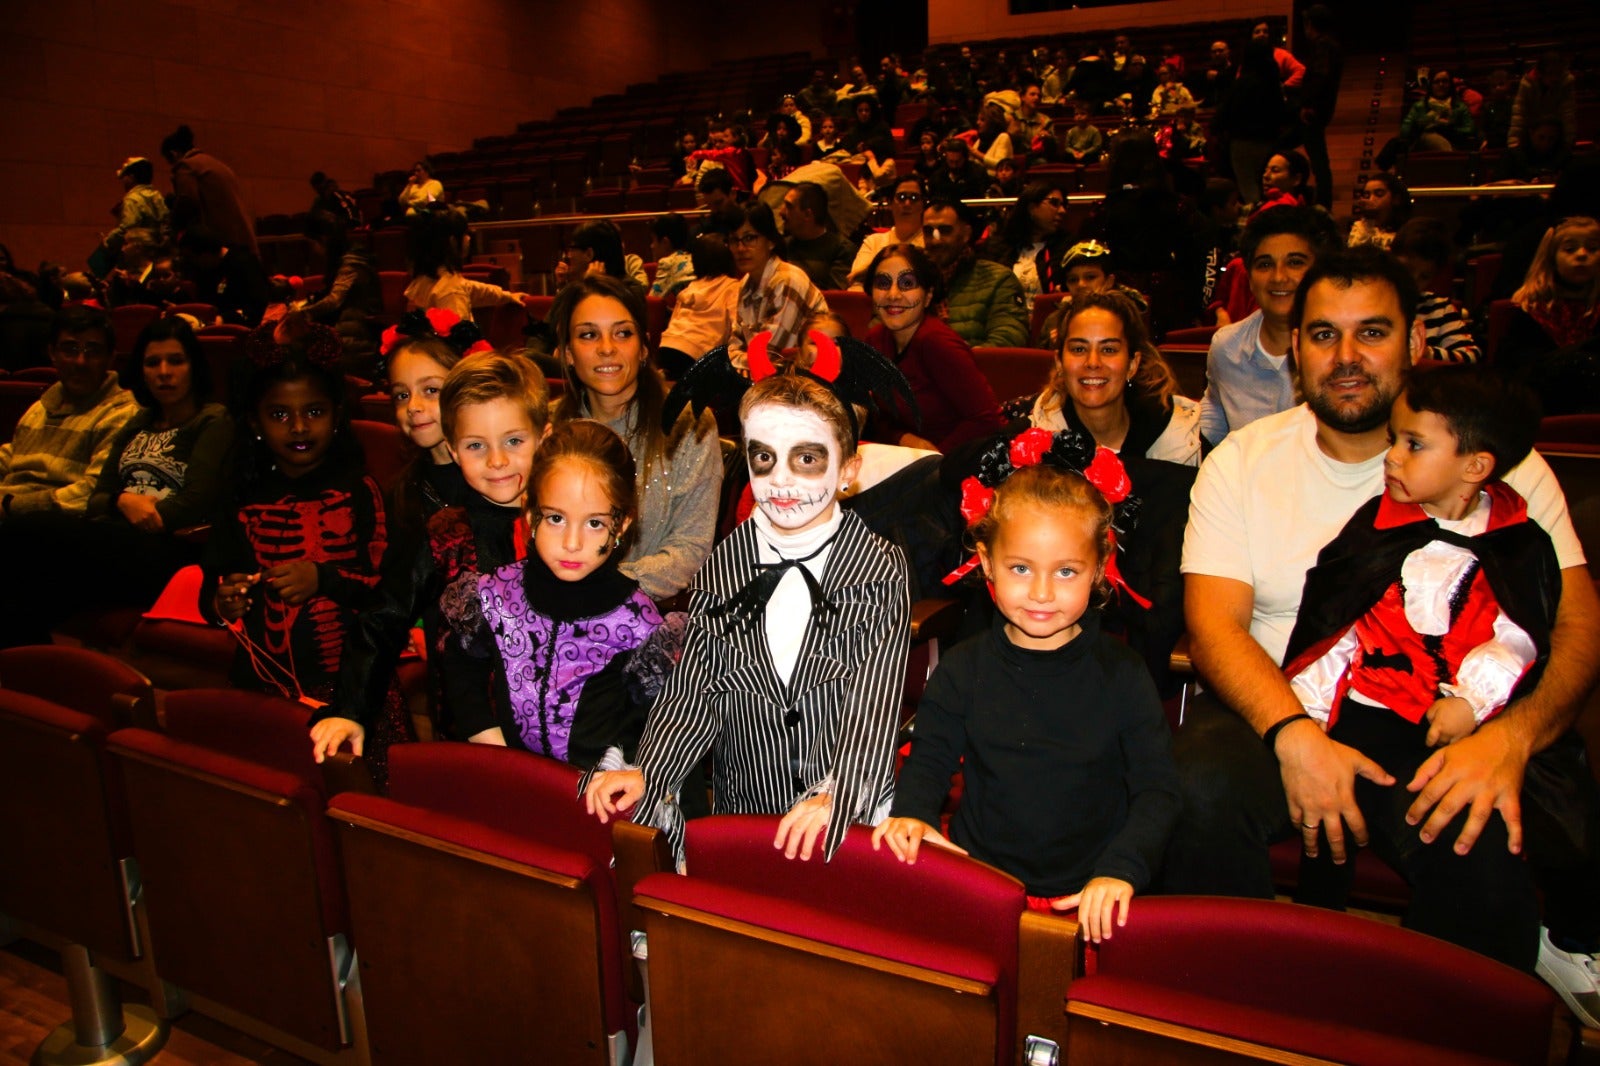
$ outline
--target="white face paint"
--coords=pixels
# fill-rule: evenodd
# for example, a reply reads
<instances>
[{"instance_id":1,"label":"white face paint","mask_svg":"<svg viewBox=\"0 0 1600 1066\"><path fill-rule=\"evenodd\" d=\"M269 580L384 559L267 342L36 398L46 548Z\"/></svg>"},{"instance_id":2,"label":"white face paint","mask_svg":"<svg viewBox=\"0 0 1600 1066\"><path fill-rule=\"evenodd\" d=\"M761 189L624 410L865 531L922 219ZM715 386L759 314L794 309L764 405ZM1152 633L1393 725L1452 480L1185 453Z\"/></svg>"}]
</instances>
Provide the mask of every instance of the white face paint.
<instances>
[{"instance_id":1,"label":"white face paint","mask_svg":"<svg viewBox=\"0 0 1600 1066\"><path fill-rule=\"evenodd\" d=\"M845 467L834 429L814 411L775 404L760 404L751 409L743 424L746 456L754 502L778 530L798 534L831 520Z\"/></svg>"}]
</instances>

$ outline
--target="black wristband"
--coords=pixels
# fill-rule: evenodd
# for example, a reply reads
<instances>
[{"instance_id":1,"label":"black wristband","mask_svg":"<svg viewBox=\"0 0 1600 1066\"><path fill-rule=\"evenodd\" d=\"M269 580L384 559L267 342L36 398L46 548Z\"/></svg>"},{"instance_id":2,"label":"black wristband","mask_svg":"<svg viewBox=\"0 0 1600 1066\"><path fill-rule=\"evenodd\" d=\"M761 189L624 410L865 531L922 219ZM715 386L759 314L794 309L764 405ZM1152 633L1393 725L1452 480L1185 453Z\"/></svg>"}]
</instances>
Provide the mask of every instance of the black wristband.
<instances>
[{"instance_id":1,"label":"black wristband","mask_svg":"<svg viewBox=\"0 0 1600 1066\"><path fill-rule=\"evenodd\" d=\"M1285 717L1268 728L1261 737L1268 750L1275 754L1275 742L1280 732L1287 726L1299 720L1315 720L1307 713L1302 712Z\"/></svg>"}]
</instances>

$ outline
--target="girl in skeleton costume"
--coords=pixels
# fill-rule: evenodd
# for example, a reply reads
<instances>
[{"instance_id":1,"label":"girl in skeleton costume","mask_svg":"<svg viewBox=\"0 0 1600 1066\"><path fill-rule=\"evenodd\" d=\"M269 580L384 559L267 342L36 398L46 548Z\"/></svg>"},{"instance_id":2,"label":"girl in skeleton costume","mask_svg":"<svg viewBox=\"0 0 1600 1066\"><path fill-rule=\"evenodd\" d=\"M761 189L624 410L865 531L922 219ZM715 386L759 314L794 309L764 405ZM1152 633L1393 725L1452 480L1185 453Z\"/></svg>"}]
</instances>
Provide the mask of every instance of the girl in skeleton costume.
<instances>
[{"instance_id":1,"label":"girl in skeleton costume","mask_svg":"<svg viewBox=\"0 0 1600 1066\"><path fill-rule=\"evenodd\" d=\"M607 759L617 764L634 753L646 711L673 659L672 635L683 627L663 628L663 616L636 581L618 570L638 517L634 463L626 443L608 427L589 419L557 424L539 448L531 471L526 514L531 534L528 556L479 576L465 595L449 594L441 607L456 637L446 643L446 675L461 732L475 742L512 746L585 766Z\"/></svg>"},{"instance_id":2,"label":"girl in skeleton costume","mask_svg":"<svg viewBox=\"0 0 1600 1066\"><path fill-rule=\"evenodd\" d=\"M235 632L240 644L230 677L238 688L279 693L316 711L330 698L338 671L346 631L375 584L387 540L385 503L379 485L366 473L363 453L351 430L342 403L341 346L337 333L325 326L309 326L300 339L280 347L268 326L245 338L248 372L235 419L250 432L239 448L235 498L215 523L206 544L204 614ZM381 781L387 743L405 735L406 727L397 692L391 690L380 722L365 751Z\"/></svg>"},{"instance_id":3,"label":"girl in skeleton costume","mask_svg":"<svg viewBox=\"0 0 1600 1066\"><path fill-rule=\"evenodd\" d=\"M733 372L725 350L712 351L684 376L665 407L668 420L690 399L702 402L743 392L739 410L756 511L717 546L692 582L687 641L682 657L650 714L634 765L604 761L583 785L586 807L603 821L638 806L638 820L665 827L682 857L682 816L677 797L683 781L709 750L714 754L713 811L783 815L774 844L792 858L809 859L819 839L830 858L853 821L871 825L885 814L893 795L893 747L909 632L909 584L904 554L838 505L839 490L858 475L857 428L850 401L871 404L873 393L910 392L902 377L866 345L846 340L820 354L810 370L777 375L760 344L748 352L753 385Z\"/></svg>"}]
</instances>

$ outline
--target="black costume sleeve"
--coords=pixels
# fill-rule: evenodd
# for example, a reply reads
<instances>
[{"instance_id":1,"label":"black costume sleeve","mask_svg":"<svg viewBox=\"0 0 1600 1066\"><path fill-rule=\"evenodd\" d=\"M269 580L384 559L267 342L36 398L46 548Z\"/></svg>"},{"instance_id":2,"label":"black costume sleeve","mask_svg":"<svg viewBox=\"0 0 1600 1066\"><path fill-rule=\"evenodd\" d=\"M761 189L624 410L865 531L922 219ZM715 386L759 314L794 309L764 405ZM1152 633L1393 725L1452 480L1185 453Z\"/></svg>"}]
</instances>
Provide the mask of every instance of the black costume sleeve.
<instances>
[{"instance_id":1,"label":"black costume sleeve","mask_svg":"<svg viewBox=\"0 0 1600 1066\"><path fill-rule=\"evenodd\" d=\"M1120 671L1121 707L1124 720L1118 737L1125 765L1125 782L1130 803L1125 824L1094 863L1093 876L1118 878L1131 884L1138 893L1147 889L1153 879L1179 814L1180 802L1177 772L1171 749L1171 734L1151 679L1129 663Z\"/></svg>"},{"instance_id":2,"label":"black costume sleeve","mask_svg":"<svg viewBox=\"0 0 1600 1066\"><path fill-rule=\"evenodd\" d=\"M410 631L433 586L434 566L427 539L413 534L389 548L385 555L378 584L365 609L358 612L346 636L333 699L314 716L313 722L330 717L344 717L369 726L384 704L389 686L409 638Z\"/></svg>"}]
</instances>

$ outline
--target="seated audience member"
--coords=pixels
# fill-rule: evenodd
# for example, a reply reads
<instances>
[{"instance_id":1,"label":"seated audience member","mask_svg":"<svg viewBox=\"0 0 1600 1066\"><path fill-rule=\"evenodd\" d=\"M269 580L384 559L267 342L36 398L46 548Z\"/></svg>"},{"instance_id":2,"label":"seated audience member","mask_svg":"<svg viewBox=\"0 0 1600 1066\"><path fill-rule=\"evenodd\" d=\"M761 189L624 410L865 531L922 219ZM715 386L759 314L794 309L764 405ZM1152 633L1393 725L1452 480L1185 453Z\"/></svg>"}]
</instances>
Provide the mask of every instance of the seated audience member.
<instances>
[{"instance_id":1,"label":"seated audience member","mask_svg":"<svg viewBox=\"0 0 1600 1066\"><path fill-rule=\"evenodd\" d=\"M385 711L391 677L420 617L430 678L431 716L437 739L484 740L481 725L493 686L475 670L463 670L462 644L471 636L462 623L464 591L473 590L478 579L518 559L527 530L524 505L535 453L549 433L548 393L544 377L529 360L484 349L462 357L447 370L430 353L455 360L455 339L476 334L469 326L448 338L420 336L397 345L394 363L396 404L406 414L414 444L433 443L459 462L432 463L426 454L419 456L410 490L442 482L434 470L452 470L457 489L448 505L434 496L403 519L398 517L373 600L355 619L344 650L332 699L311 717L312 752L319 761L348 741L359 755L365 734ZM411 385L426 385L437 397L420 397Z\"/></svg>"},{"instance_id":2,"label":"seated audience member","mask_svg":"<svg viewBox=\"0 0 1600 1066\"><path fill-rule=\"evenodd\" d=\"M922 221L924 204L927 198L925 183L918 173L896 179L890 202L892 225L887 231L871 233L863 239L852 263L849 281L852 286L861 282L871 261L882 248L890 244L912 244L923 247Z\"/></svg>"},{"instance_id":3,"label":"seated audience member","mask_svg":"<svg viewBox=\"0 0 1600 1066\"><path fill-rule=\"evenodd\" d=\"M0 646L50 642L50 630L77 611L92 606L150 607L177 569L199 561L199 545L176 536L180 531L211 521L223 495L234 432L233 422L221 405L211 402L209 367L203 351L183 317L157 319L142 331L133 350L132 396L138 405L112 438L85 508L17 512L0 527L0 585L18 608L0 613ZM46 559L63 565L40 565Z\"/></svg>"},{"instance_id":4,"label":"seated audience member","mask_svg":"<svg viewBox=\"0 0 1600 1066\"><path fill-rule=\"evenodd\" d=\"M154 167L149 160L141 157L133 157L124 162L118 173L125 194L117 209L118 224L105 236L102 243L109 253L116 253L126 242L151 247L165 247L171 239L171 218L166 201L153 184Z\"/></svg>"},{"instance_id":5,"label":"seated audience member","mask_svg":"<svg viewBox=\"0 0 1600 1066\"><path fill-rule=\"evenodd\" d=\"M912 171L926 182L943 167L943 160L940 148L938 131L930 126L924 126L917 135L917 149Z\"/></svg>"},{"instance_id":6,"label":"seated audience member","mask_svg":"<svg viewBox=\"0 0 1600 1066\"><path fill-rule=\"evenodd\" d=\"M1207 141L1204 128L1197 122L1195 108L1189 107L1181 109L1169 118L1156 132L1155 138L1163 159L1179 162L1206 158Z\"/></svg>"},{"instance_id":7,"label":"seated audience member","mask_svg":"<svg viewBox=\"0 0 1600 1066\"><path fill-rule=\"evenodd\" d=\"M1429 291L1434 281L1454 261L1454 251L1445 224L1438 219L1418 218L1406 222L1395 236L1389 251L1415 281L1420 297L1416 315L1426 333L1426 348L1423 358L1454 363L1473 363L1479 361L1481 353L1471 331L1471 321L1466 311L1450 297Z\"/></svg>"},{"instance_id":8,"label":"seated audience member","mask_svg":"<svg viewBox=\"0 0 1600 1066\"><path fill-rule=\"evenodd\" d=\"M249 253L253 258L259 254L251 212L245 204L237 177L231 168L211 154L196 149L194 136L188 125L182 125L162 141L161 154L171 168L173 198L170 205L172 227L176 233L182 233L192 226L200 226L216 234L222 244Z\"/></svg>"},{"instance_id":9,"label":"seated audience member","mask_svg":"<svg viewBox=\"0 0 1600 1066\"><path fill-rule=\"evenodd\" d=\"M1253 214L1268 208L1282 206L1303 206L1313 203L1314 194L1310 187L1311 175L1310 164L1305 156L1293 150L1269 155L1261 176L1262 200L1253 210Z\"/></svg>"},{"instance_id":10,"label":"seated audience member","mask_svg":"<svg viewBox=\"0 0 1600 1066\"><path fill-rule=\"evenodd\" d=\"M839 233L829 214L827 194L819 184L801 181L786 192L780 208L784 229L786 249L784 255L786 261L804 271L818 289L839 290L846 287L856 250L854 244Z\"/></svg>"},{"instance_id":11,"label":"seated audience member","mask_svg":"<svg viewBox=\"0 0 1600 1066\"><path fill-rule=\"evenodd\" d=\"M1504 149L1507 145L1516 86L1513 82L1509 71L1502 67L1490 71L1486 92L1476 119L1478 127L1483 139L1483 147L1497 150Z\"/></svg>"},{"instance_id":12,"label":"seated audience member","mask_svg":"<svg viewBox=\"0 0 1600 1066\"><path fill-rule=\"evenodd\" d=\"M693 279L679 292L666 329L661 335L656 358L663 372L673 379L681 375L690 365L715 347L728 343L738 316L740 280L734 259L725 242L717 237L703 236L690 241L688 250L693 262Z\"/></svg>"},{"instance_id":13,"label":"seated audience member","mask_svg":"<svg viewBox=\"0 0 1600 1066\"><path fill-rule=\"evenodd\" d=\"M1237 75L1237 68L1233 60L1230 48L1226 41L1218 40L1210 43L1207 61L1202 71L1197 100L1200 105L1216 109L1227 95Z\"/></svg>"},{"instance_id":14,"label":"seated audience member","mask_svg":"<svg viewBox=\"0 0 1600 1066\"><path fill-rule=\"evenodd\" d=\"M1006 159L1000 161L985 194L988 198L1015 199L1021 191L1016 159Z\"/></svg>"},{"instance_id":15,"label":"seated audience member","mask_svg":"<svg viewBox=\"0 0 1600 1066\"><path fill-rule=\"evenodd\" d=\"M1008 121L1004 110L997 102L988 102L983 106L975 136L969 141L963 141L969 156L973 162L980 164L991 178L1001 158L1009 158L1016 154L1014 145L1007 131Z\"/></svg>"},{"instance_id":16,"label":"seated audience member","mask_svg":"<svg viewBox=\"0 0 1600 1066\"><path fill-rule=\"evenodd\" d=\"M1352 247L1364 244L1372 244L1380 248L1389 248L1398 230L1411 218L1412 202L1409 191L1399 178L1387 172L1378 172L1367 179L1356 197L1355 210L1356 218L1349 233L1347 243Z\"/></svg>"},{"instance_id":17,"label":"seated audience member","mask_svg":"<svg viewBox=\"0 0 1600 1066\"><path fill-rule=\"evenodd\" d=\"M704 410L698 419L686 409L672 426L662 427L662 407L666 392L660 373L651 365L645 330L646 311L643 293L611 277L590 274L576 280L563 290L551 313L567 385L554 415L557 422L590 417L608 426L627 442L636 464L639 496L638 534L624 555L620 572L636 581L652 599L665 600L684 590L710 552L714 535L722 466L714 415Z\"/></svg>"},{"instance_id":18,"label":"seated audience member","mask_svg":"<svg viewBox=\"0 0 1600 1066\"><path fill-rule=\"evenodd\" d=\"M695 279L691 254L688 249L689 234L687 221L679 214L672 212L657 217L651 224L651 253L656 263L655 277L650 287L650 295L664 297L675 294Z\"/></svg>"},{"instance_id":19,"label":"seated audience member","mask_svg":"<svg viewBox=\"0 0 1600 1066\"><path fill-rule=\"evenodd\" d=\"M1119 88L1119 103L1131 117L1148 112L1148 101L1152 99L1156 90L1156 76L1143 55L1130 55L1122 70Z\"/></svg>"},{"instance_id":20,"label":"seated audience member","mask_svg":"<svg viewBox=\"0 0 1600 1066\"><path fill-rule=\"evenodd\" d=\"M214 305L225 322L253 326L259 323L270 300L267 275L259 259L246 249L225 245L217 233L197 223L184 230L178 241L179 272L194 288L194 299Z\"/></svg>"},{"instance_id":21,"label":"seated audience member","mask_svg":"<svg viewBox=\"0 0 1600 1066\"><path fill-rule=\"evenodd\" d=\"M998 609L991 628L940 659L920 703L912 748L900 774L890 815L872 833L874 849L886 842L899 860L913 864L922 845L954 846L1019 878L1035 910L1077 910L1085 940L1099 942L1127 923L1131 898L1150 887L1177 811L1178 790L1168 731L1155 690L1134 654L1102 630L1099 604L1111 600L1115 510L1093 483L1107 483L1104 458L1086 446L1068 461L1054 444L1036 464L1016 469L993 489L992 503L971 530ZM951 777L965 763L967 781L945 839L938 830ZM1081 565L1061 568L1067 558Z\"/></svg>"},{"instance_id":22,"label":"seated audience member","mask_svg":"<svg viewBox=\"0 0 1600 1066\"><path fill-rule=\"evenodd\" d=\"M1531 183L1557 180L1573 161L1572 148L1561 140L1561 125L1558 120L1546 118L1532 124L1519 144L1508 146L1501 155L1496 172L1496 180L1500 183Z\"/></svg>"},{"instance_id":23,"label":"seated audience member","mask_svg":"<svg viewBox=\"0 0 1600 1066\"><path fill-rule=\"evenodd\" d=\"M465 215L453 209L437 208L418 213L408 222L407 246L412 278L405 291L408 309L423 310L436 307L449 310L462 320L472 321L473 308L527 302L526 296L466 277L459 272L470 247L471 235Z\"/></svg>"},{"instance_id":24,"label":"seated audience member","mask_svg":"<svg viewBox=\"0 0 1600 1066\"><path fill-rule=\"evenodd\" d=\"M669 167L675 179L682 179L686 171L686 159L699 148L699 137L691 130L685 130L678 136L668 160Z\"/></svg>"},{"instance_id":25,"label":"seated audience member","mask_svg":"<svg viewBox=\"0 0 1600 1066\"><path fill-rule=\"evenodd\" d=\"M813 141L813 161L821 161L841 152L845 154L838 134L836 120L830 115L826 115L819 120L816 134Z\"/></svg>"},{"instance_id":26,"label":"seated audience member","mask_svg":"<svg viewBox=\"0 0 1600 1066\"><path fill-rule=\"evenodd\" d=\"M854 157L858 157L864 166L863 179L870 177L873 186L884 184L895 176L895 157L893 133L876 96L858 96L853 105L854 125L843 139L843 147Z\"/></svg>"},{"instance_id":27,"label":"seated audience member","mask_svg":"<svg viewBox=\"0 0 1600 1066\"><path fill-rule=\"evenodd\" d=\"M1476 147L1478 140L1477 130L1468 106L1456 92L1454 80L1448 71L1436 69L1431 73L1428 95L1411 107L1401 125L1400 138L1406 148L1424 151L1469 151Z\"/></svg>"},{"instance_id":28,"label":"seated audience member","mask_svg":"<svg viewBox=\"0 0 1600 1066\"><path fill-rule=\"evenodd\" d=\"M1063 323L1052 376L1027 413L1031 425L1053 431L1070 428L1090 434L1097 444L1117 452L1141 501L1140 522L1118 542L1119 565L1130 586L1150 601L1148 608L1122 597L1107 608L1106 619L1113 631L1127 633L1130 646L1141 655L1164 694L1170 689L1170 654L1183 630L1183 593L1179 567L1184 516L1201 452L1198 402L1178 394L1170 369L1149 339L1140 307L1120 292L1083 293Z\"/></svg>"},{"instance_id":29,"label":"seated audience member","mask_svg":"<svg viewBox=\"0 0 1600 1066\"><path fill-rule=\"evenodd\" d=\"M1029 183L1007 214L1001 226L993 231L983 246L982 255L1011 269L1023 288L1025 308L1031 311L1035 298L1042 293L1059 291L1063 284L1063 262L1069 242L1062 230L1066 215L1066 195L1049 181L1034 181Z\"/></svg>"},{"instance_id":30,"label":"seated audience member","mask_svg":"<svg viewBox=\"0 0 1600 1066\"><path fill-rule=\"evenodd\" d=\"M707 170L722 169L727 171L737 192L747 194L752 191L755 177L755 164L746 144L745 136L739 128L729 123L714 124L708 135L707 146L689 155L685 160L685 173L682 182L699 185L699 179Z\"/></svg>"},{"instance_id":31,"label":"seated audience member","mask_svg":"<svg viewBox=\"0 0 1600 1066\"><path fill-rule=\"evenodd\" d=\"M1002 264L979 258L971 246L977 219L972 210L958 200L944 199L934 194L929 200L923 214L924 248L944 279L945 318L951 329L972 347L1022 347L1028 343L1029 321L1023 291L1014 273Z\"/></svg>"},{"instance_id":32,"label":"seated audience member","mask_svg":"<svg viewBox=\"0 0 1600 1066\"><path fill-rule=\"evenodd\" d=\"M1410 779L1435 750L1466 737L1537 683L1546 656L1562 579L1549 535L1528 519L1524 499L1503 483L1503 474L1529 454L1540 422L1537 403L1526 389L1467 366L1413 375L1390 411L1385 493L1361 506L1307 574L1299 614L1285 653L1285 671L1301 707L1335 742L1359 751L1397 779ZM1482 917L1462 922L1451 938L1509 963L1525 962L1538 938L1538 905L1526 862L1511 850L1479 844L1478 861L1466 862L1441 844L1412 851L1400 842L1412 832L1399 817L1411 794L1357 780L1354 799L1370 833L1391 843L1375 852L1413 884L1448 883L1459 897L1483 906ZM1345 909L1353 863L1337 864L1320 845L1302 859L1297 902Z\"/></svg>"},{"instance_id":33,"label":"seated audience member","mask_svg":"<svg viewBox=\"0 0 1600 1066\"><path fill-rule=\"evenodd\" d=\"M736 364L753 336L762 332L772 332L770 347L779 352L798 347L802 343L801 323L812 313L828 309L821 291L801 268L785 261L786 242L779 232L771 209L758 201L744 206L741 224L728 238L728 245L743 280L730 348L737 349Z\"/></svg>"},{"instance_id":34,"label":"seated audience member","mask_svg":"<svg viewBox=\"0 0 1600 1066\"><path fill-rule=\"evenodd\" d=\"M1191 247L1196 250L1195 269L1190 291L1196 296L1197 316L1211 305L1217 298L1224 268L1236 255L1238 240L1238 224L1243 206L1235 183L1227 178L1214 177L1207 179L1198 202L1199 209L1191 218Z\"/></svg>"},{"instance_id":35,"label":"seated audience member","mask_svg":"<svg viewBox=\"0 0 1600 1066\"><path fill-rule=\"evenodd\" d=\"M419 160L412 168L405 184L399 192L398 200L407 215L414 215L427 210L444 196L443 184L433 177L431 166L426 160Z\"/></svg>"},{"instance_id":36,"label":"seated audience member","mask_svg":"<svg viewBox=\"0 0 1600 1066\"><path fill-rule=\"evenodd\" d=\"M1039 110L1043 88L1037 78L1030 77L1018 86L1020 105L1010 118L1008 131L1013 146L1030 159L1049 161L1059 158L1060 150L1051 118Z\"/></svg>"},{"instance_id":37,"label":"seated audience member","mask_svg":"<svg viewBox=\"0 0 1600 1066\"><path fill-rule=\"evenodd\" d=\"M881 250L869 266L863 286L873 302L877 320L864 339L898 367L909 383L920 418L920 430L909 411L886 412L872 436L903 446L942 451L999 430L1004 424L993 390L975 362L968 344L935 313L943 294L943 278L925 251L910 245L890 245Z\"/></svg>"},{"instance_id":38,"label":"seated audience member","mask_svg":"<svg viewBox=\"0 0 1600 1066\"><path fill-rule=\"evenodd\" d=\"M1103 47L1090 42L1076 64L1068 83L1068 91L1075 99L1097 107L1112 99L1119 91L1117 69L1103 55Z\"/></svg>"},{"instance_id":39,"label":"seated audience member","mask_svg":"<svg viewBox=\"0 0 1600 1066\"><path fill-rule=\"evenodd\" d=\"M1315 726L1279 666L1301 610L1306 577L1321 550L1384 485L1390 417L1410 363L1423 346L1411 280L1391 258L1365 248L1329 253L1307 272L1294 303L1296 369L1307 403L1241 429L1207 459L1196 482L1185 539L1186 615L1193 659L1209 691L1192 702L1175 746L1186 805L1167 852L1162 881L1168 892L1272 897L1268 846L1277 840L1298 839L1311 859L1327 848L1336 864L1369 842L1404 862L1412 892L1405 925L1483 951L1524 970L1561 968L1592 983L1595 960L1568 950L1592 951L1600 942L1573 943L1569 936L1592 935L1596 856L1566 847L1558 859L1549 830L1591 817L1581 807L1594 788L1572 725L1600 662L1600 606L1555 478L1535 452L1505 476L1555 545L1561 585L1545 670L1534 690L1423 762L1409 782L1356 748L1340 744ZM1496 891L1465 903L1457 887L1496 867L1520 878L1527 867L1507 850L1526 855L1545 892L1546 938L1516 893ZM1369 788L1384 789L1382 819L1365 820L1357 796ZM1530 764L1549 789L1521 789ZM1369 568L1380 559L1363 550L1354 565ZM1444 865L1440 876L1422 876L1422 867Z\"/></svg>"},{"instance_id":40,"label":"seated audience member","mask_svg":"<svg viewBox=\"0 0 1600 1066\"><path fill-rule=\"evenodd\" d=\"M1600 361L1600 221L1580 216L1562 220L1548 230L1521 287L1512 296L1517 309L1493 356L1497 366L1532 385L1549 415L1600 410L1600 397L1595 394L1594 380Z\"/></svg>"},{"instance_id":41,"label":"seated audience member","mask_svg":"<svg viewBox=\"0 0 1600 1066\"><path fill-rule=\"evenodd\" d=\"M1218 445L1233 431L1265 416L1289 409L1295 402L1295 381L1289 359L1293 328L1291 313L1301 279L1318 258L1337 247L1339 241L1330 219L1313 208L1278 207L1261 213L1247 225L1241 240L1241 258L1246 267L1249 291L1257 309L1241 320L1219 329L1212 339L1207 360L1207 387L1201 402L1201 434L1210 445Z\"/></svg>"},{"instance_id":42,"label":"seated audience member","mask_svg":"<svg viewBox=\"0 0 1600 1066\"><path fill-rule=\"evenodd\" d=\"M137 410L136 401L111 372L114 338L109 320L103 311L86 306L59 311L51 325L50 359L60 378L23 414L10 442L0 445L0 521L34 511L83 513L116 435Z\"/></svg>"},{"instance_id":43,"label":"seated audience member","mask_svg":"<svg viewBox=\"0 0 1600 1066\"><path fill-rule=\"evenodd\" d=\"M597 219L579 224L568 237L566 250L553 271L556 284L562 286L585 275L602 274L616 278L644 294L649 290L648 276L639 257L624 252L621 230L609 219Z\"/></svg>"},{"instance_id":44,"label":"seated audience member","mask_svg":"<svg viewBox=\"0 0 1600 1066\"><path fill-rule=\"evenodd\" d=\"M929 196L952 200L977 199L984 195L990 180L990 174L981 163L970 158L967 142L953 136L944 141L941 147L944 165L928 179Z\"/></svg>"},{"instance_id":45,"label":"seated audience member","mask_svg":"<svg viewBox=\"0 0 1600 1066\"><path fill-rule=\"evenodd\" d=\"M1091 110L1087 104L1079 103L1074 108L1074 122L1063 134L1063 152L1065 161L1088 165L1100 161L1104 143L1103 133L1091 122Z\"/></svg>"},{"instance_id":46,"label":"seated audience member","mask_svg":"<svg viewBox=\"0 0 1600 1066\"><path fill-rule=\"evenodd\" d=\"M805 111L811 115L831 115L837 102L837 94L831 83L830 75L826 69L820 67L813 70L811 81L796 94L799 102Z\"/></svg>"},{"instance_id":47,"label":"seated audience member","mask_svg":"<svg viewBox=\"0 0 1600 1066\"><path fill-rule=\"evenodd\" d=\"M1195 108L1195 102L1192 95L1179 79L1175 78L1169 67L1162 65L1156 68L1156 78L1157 84L1151 95L1149 108L1151 116L1174 116L1181 110Z\"/></svg>"},{"instance_id":48,"label":"seated audience member","mask_svg":"<svg viewBox=\"0 0 1600 1066\"><path fill-rule=\"evenodd\" d=\"M703 172L696 185L697 200L710 213L703 224L700 232L704 233L712 226L714 217L720 212L730 207L736 208L738 204L732 175L724 168L708 168Z\"/></svg>"},{"instance_id":49,"label":"seated audience member","mask_svg":"<svg viewBox=\"0 0 1600 1066\"><path fill-rule=\"evenodd\" d=\"M780 99L779 113L793 119L799 131L794 143L802 147L811 144L812 134L812 124L809 115L800 108L796 96L791 94L786 94Z\"/></svg>"},{"instance_id":50,"label":"seated audience member","mask_svg":"<svg viewBox=\"0 0 1600 1066\"><path fill-rule=\"evenodd\" d=\"M1148 304L1144 296L1136 290L1117 284L1114 259L1110 248L1094 239L1073 244L1062 259L1063 295L1056 308L1041 325L1039 336L1034 339L1037 346L1059 351L1061 340L1061 326L1078 299L1091 293L1118 292L1133 304L1141 315L1148 314Z\"/></svg>"},{"instance_id":51,"label":"seated audience member","mask_svg":"<svg viewBox=\"0 0 1600 1066\"><path fill-rule=\"evenodd\" d=\"M1576 81L1570 70L1565 56L1554 49L1541 55L1535 67L1520 79L1516 92L1506 143L1509 148L1519 147L1527 141L1531 132L1542 123L1554 122L1558 130L1557 142L1570 152L1575 145L1577 137L1576 110Z\"/></svg>"},{"instance_id":52,"label":"seated audience member","mask_svg":"<svg viewBox=\"0 0 1600 1066\"><path fill-rule=\"evenodd\" d=\"M315 195L310 212L314 221L320 218L325 222L335 221L347 227L359 227L364 223L359 206L354 196L342 190L337 180L319 170L313 173L309 179Z\"/></svg>"},{"instance_id":53,"label":"seated audience member","mask_svg":"<svg viewBox=\"0 0 1600 1066\"><path fill-rule=\"evenodd\" d=\"M329 212L311 217L307 228L312 254L322 261L327 289L315 295L298 311L313 321L332 326L338 334L345 353L342 365L346 372L366 378L375 378L375 362L378 352L375 324L384 314L382 286L377 273L361 242L352 242L341 216Z\"/></svg>"}]
</instances>

